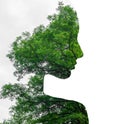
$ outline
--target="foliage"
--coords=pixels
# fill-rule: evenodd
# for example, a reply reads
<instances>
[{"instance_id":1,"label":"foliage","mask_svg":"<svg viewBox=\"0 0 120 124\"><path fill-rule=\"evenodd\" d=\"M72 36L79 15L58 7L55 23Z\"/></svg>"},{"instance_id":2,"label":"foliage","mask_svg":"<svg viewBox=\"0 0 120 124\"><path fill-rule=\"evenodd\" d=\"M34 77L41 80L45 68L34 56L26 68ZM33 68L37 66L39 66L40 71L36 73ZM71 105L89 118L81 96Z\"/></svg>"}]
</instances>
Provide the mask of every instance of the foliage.
<instances>
[{"instance_id":1,"label":"foliage","mask_svg":"<svg viewBox=\"0 0 120 124\"><path fill-rule=\"evenodd\" d=\"M77 36L79 29L79 27L77 15L75 11L69 5L65 6L64 7L62 3L59 3L59 6L57 10L58 14L49 15L48 18L50 22L50 24L46 27L42 25L34 29L33 33L31 34L27 32L22 33L22 36L17 37L13 44L12 45L12 49L8 55L7 55L14 64L16 70L14 74L20 79L21 78L26 74L32 73L37 74L51 74L58 77L62 78L66 78L70 76L70 70L74 68L76 63L76 59L83 56L83 53L77 41Z\"/></svg>"},{"instance_id":2,"label":"foliage","mask_svg":"<svg viewBox=\"0 0 120 124\"><path fill-rule=\"evenodd\" d=\"M3 86L0 94L0 98L7 98L17 101L15 105L11 107L11 120L5 120L2 124L88 124L88 120L87 113L84 106L80 103L74 101L57 98L52 97L44 94L43 89L44 76L47 74L51 74L60 78L66 78L70 76L70 71L74 68L76 63L76 59L82 57L83 53L77 41L77 36L79 29L78 21L76 12L69 6L64 6L62 2L59 2L59 5L57 9L58 13L57 14L49 15L48 18L50 22L48 26L39 25L41 26L35 28L32 34L28 32L23 32L22 35L16 38L12 45L12 48L9 54L7 55L14 65L16 69L15 74L20 80L26 74L32 73L34 76L30 78L29 82L25 85L21 84L8 84Z\"/></svg>"},{"instance_id":3,"label":"foliage","mask_svg":"<svg viewBox=\"0 0 120 124\"><path fill-rule=\"evenodd\" d=\"M88 120L87 115L85 108L82 104L79 103L74 101L57 98L52 97L44 94L42 89L43 85L43 77L37 75L33 77L32 76L30 80L27 85L19 84L13 84L15 85L9 84L3 86L1 94L2 98L8 98L13 101L13 97L16 101L16 103L15 105L11 107L11 111L10 111L12 116L11 120L4 122L6 124L39 124L37 123L44 124L69 124L71 121L71 124L88 124Z\"/></svg>"}]
</instances>

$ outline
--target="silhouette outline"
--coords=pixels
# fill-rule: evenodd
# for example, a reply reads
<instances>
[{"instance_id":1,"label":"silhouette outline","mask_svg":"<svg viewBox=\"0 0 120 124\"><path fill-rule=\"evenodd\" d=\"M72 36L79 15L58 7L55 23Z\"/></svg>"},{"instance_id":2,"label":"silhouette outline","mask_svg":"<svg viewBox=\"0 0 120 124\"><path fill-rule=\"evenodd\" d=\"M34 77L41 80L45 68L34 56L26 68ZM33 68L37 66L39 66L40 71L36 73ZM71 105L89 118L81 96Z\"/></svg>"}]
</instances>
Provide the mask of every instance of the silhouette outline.
<instances>
[{"instance_id":1,"label":"silhouette outline","mask_svg":"<svg viewBox=\"0 0 120 124\"><path fill-rule=\"evenodd\" d=\"M63 79L68 78L71 74L71 70L75 68L76 60L82 57L83 53L79 45L77 40L77 36L79 31L79 26L76 12L68 5L64 6L63 2L59 2L59 5L57 9L60 12L57 14L47 16L50 22L50 23L46 28L42 25L34 29L32 37L29 32L24 32L21 37L17 37L15 42L13 43L12 48L13 48L7 56L8 56L12 62L13 60L16 70L14 74L18 77L18 81L26 74L33 73L34 71L34 76L30 80L26 86L16 84L14 85L9 84L9 89L4 90L4 86L2 92L3 98L9 97L13 97L11 93L15 93L14 96L18 100L25 99L20 103L19 103L13 107L13 114L14 110L20 111L23 110L24 114L28 114L30 106L35 107L39 105L39 115L37 119L37 115L28 120L21 119L18 123L23 123L30 124L28 123L37 124L37 123L44 124L88 124L88 116L85 108L83 104L77 102L72 100L67 100L50 96L45 94L43 90L44 77L47 73ZM38 96L35 90L34 92L36 96L32 99L30 95L29 96L36 88L39 92ZM32 103L26 107L21 105L28 103L26 102ZM8 122L13 124L19 120L14 120L14 123L12 120ZM19 117L19 112L12 115ZM16 91L10 89L16 88L14 87L18 87ZM19 109L15 109L19 105L22 107ZM39 99L38 101L34 101L35 99ZM26 96L27 92L29 94Z\"/></svg>"}]
</instances>

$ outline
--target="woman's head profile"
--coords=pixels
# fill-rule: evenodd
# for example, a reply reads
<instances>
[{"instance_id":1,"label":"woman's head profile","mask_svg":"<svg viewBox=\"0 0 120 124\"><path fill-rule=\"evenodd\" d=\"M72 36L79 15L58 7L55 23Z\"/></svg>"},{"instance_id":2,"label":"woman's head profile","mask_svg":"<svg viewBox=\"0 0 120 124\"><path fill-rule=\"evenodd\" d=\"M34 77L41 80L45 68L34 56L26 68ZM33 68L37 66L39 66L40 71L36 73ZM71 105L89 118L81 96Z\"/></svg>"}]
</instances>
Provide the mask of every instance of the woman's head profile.
<instances>
[{"instance_id":1,"label":"woman's head profile","mask_svg":"<svg viewBox=\"0 0 120 124\"><path fill-rule=\"evenodd\" d=\"M50 74L55 76L59 78L67 78L71 75L71 70L75 68L76 60L84 55L82 51L77 40L77 36L79 31L79 25L77 15L75 10L70 6L69 5L65 5L61 2L60 1L56 13L52 15L48 15L49 25L45 27L44 25L41 25L34 29L33 33L31 34L27 32L22 33L22 36L17 37L15 42L12 45L12 49L8 55L7 55L14 63L14 65L16 69L15 74L18 78L22 78L23 75L31 73L46 75L44 74Z\"/></svg>"}]
</instances>

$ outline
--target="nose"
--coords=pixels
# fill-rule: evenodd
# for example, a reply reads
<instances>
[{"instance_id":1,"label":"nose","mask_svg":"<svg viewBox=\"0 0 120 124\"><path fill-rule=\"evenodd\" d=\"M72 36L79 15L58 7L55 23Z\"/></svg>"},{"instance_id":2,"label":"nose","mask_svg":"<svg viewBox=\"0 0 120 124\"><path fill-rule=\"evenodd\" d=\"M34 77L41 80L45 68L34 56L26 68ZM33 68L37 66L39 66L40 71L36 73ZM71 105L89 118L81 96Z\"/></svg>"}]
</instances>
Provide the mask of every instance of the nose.
<instances>
[{"instance_id":1,"label":"nose","mask_svg":"<svg viewBox=\"0 0 120 124\"><path fill-rule=\"evenodd\" d=\"M78 58L84 57L83 56L83 52L79 44L77 45L79 45L79 49L78 50L79 54Z\"/></svg>"},{"instance_id":2,"label":"nose","mask_svg":"<svg viewBox=\"0 0 120 124\"><path fill-rule=\"evenodd\" d=\"M81 58L83 56L83 52L79 44L77 43L79 42L75 43L73 48L72 52L76 60L79 58Z\"/></svg>"}]
</instances>

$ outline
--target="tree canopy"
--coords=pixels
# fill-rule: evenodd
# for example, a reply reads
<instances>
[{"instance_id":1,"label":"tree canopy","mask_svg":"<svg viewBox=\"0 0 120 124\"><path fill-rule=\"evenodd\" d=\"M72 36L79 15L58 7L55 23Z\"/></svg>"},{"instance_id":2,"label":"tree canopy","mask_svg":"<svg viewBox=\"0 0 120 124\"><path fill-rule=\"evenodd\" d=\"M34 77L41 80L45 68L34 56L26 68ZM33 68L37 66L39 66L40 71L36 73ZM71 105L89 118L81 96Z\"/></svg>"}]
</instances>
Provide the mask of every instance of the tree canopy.
<instances>
[{"instance_id":1,"label":"tree canopy","mask_svg":"<svg viewBox=\"0 0 120 124\"><path fill-rule=\"evenodd\" d=\"M70 76L70 71L72 68L73 70L76 63L76 59L83 56L83 53L78 43L77 38L79 27L77 15L75 11L69 5L65 6L64 7L62 3L59 3L59 7L57 9L57 14L49 15L48 18L50 22L49 25L45 27L45 26L41 25L34 29L33 33L31 34L28 32L23 32L21 36L17 37L13 44L12 43L12 48L9 54L7 55L14 64L15 68L16 68L15 75L20 78L21 78L26 74L32 73L37 74L51 74L58 77L62 78L66 78Z\"/></svg>"}]
</instances>

